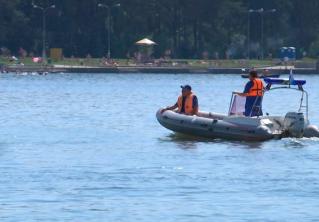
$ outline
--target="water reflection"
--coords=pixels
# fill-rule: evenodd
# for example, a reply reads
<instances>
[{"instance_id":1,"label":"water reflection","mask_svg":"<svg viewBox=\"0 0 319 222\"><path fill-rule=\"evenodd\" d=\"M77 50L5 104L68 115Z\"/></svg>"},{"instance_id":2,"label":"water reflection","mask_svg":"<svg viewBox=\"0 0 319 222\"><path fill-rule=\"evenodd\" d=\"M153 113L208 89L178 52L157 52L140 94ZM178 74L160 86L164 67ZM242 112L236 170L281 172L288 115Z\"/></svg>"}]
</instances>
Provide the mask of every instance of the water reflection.
<instances>
[{"instance_id":1,"label":"water reflection","mask_svg":"<svg viewBox=\"0 0 319 222\"><path fill-rule=\"evenodd\" d=\"M186 149L195 149L202 143L208 144L210 143L215 146L222 145L230 148L251 149L261 149L264 147L268 147L267 143L268 144L280 141L278 146L282 146L286 148L303 148L318 144L319 138L286 138L279 140L274 139L267 141L237 141L233 140L215 139L200 137L178 133L171 133L164 137L158 139L159 141L164 142L172 142L176 144L179 148Z\"/></svg>"},{"instance_id":2,"label":"water reflection","mask_svg":"<svg viewBox=\"0 0 319 222\"><path fill-rule=\"evenodd\" d=\"M213 139L207 138L188 135L177 133L172 133L163 138L159 138L160 141L165 142L173 142L177 144L180 148L185 149L196 149L198 144L201 143L210 143L216 145L220 144L221 145L225 145L229 147L234 147L246 149L261 149L263 144L263 142L255 142L237 141L218 139Z\"/></svg>"},{"instance_id":3,"label":"water reflection","mask_svg":"<svg viewBox=\"0 0 319 222\"><path fill-rule=\"evenodd\" d=\"M251 141L253 142L241 141L230 141L232 142L228 142L234 147L245 149L261 149L263 145L263 142L259 142Z\"/></svg>"},{"instance_id":4,"label":"water reflection","mask_svg":"<svg viewBox=\"0 0 319 222\"><path fill-rule=\"evenodd\" d=\"M197 143L202 141L204 139L202 138L176 133L172 133L163 138L159 138L159 141L164 142L174 142L179 148L184 149L196 149L197 147Z\"/></svg>"}]
</instances>

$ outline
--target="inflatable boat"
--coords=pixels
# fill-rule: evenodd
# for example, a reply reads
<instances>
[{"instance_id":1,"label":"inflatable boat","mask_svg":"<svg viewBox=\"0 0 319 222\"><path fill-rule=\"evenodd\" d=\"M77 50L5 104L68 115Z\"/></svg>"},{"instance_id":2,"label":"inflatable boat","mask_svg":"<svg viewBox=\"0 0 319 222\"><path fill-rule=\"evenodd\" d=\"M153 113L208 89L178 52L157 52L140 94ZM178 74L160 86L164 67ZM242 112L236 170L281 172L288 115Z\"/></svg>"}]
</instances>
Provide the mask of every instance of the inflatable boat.
<instances>
[{"instance_id":1,"label":"inflatable boat","mask_svg":"<svg viewBox=\"0 0 319 222\"><path fill-rule=\"evenodd\" d=\"M162 112L162 109L158 110L156 116L160 124L166 128L175 132L190 135L215 139L216 138L235 140L252 141L263 141L271 139L280 139L286 137L294 137L298 138L305 137L319 137L319 131L318 127L310 124L308 118L308 93L303 89L303 85L307 82L304 80L294 80L292 77L288 79L266 78L264 80L267 85L265 89L265 93L278 89L297 90L301 93L301 96L299 110L292 112L287 112L285 116L271 116L247 117L242 115L244 109L245 97L241 97L237 95L233 94L232 95L229 111L227 115L209 112L199 112L197 116L191 116L178 113L174 111L169 111Z\"/></svg>"}]
</instances>

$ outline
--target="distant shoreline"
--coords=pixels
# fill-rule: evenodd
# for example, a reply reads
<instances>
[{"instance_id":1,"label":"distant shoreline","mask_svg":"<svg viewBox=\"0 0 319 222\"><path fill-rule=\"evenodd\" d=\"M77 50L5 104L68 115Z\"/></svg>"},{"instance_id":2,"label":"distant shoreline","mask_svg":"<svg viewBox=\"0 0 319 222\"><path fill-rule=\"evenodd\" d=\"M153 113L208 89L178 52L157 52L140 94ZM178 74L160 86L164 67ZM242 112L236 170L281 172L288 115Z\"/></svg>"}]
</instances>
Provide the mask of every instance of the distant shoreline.
<instances>
[{"instance_id":1,"label":"distant shoreline","mask_svg":"<svg viewBox=\"0 0 319 222\"><path fill-rule=\"evenodd\" d=\"M15 65L13 66L5 66L4 69L7 72L14 72L18 73L25 72L38 72L59 73L63 72L64 73L106 73L104 74L111 73L157 73L180 74L184 73L197 74L242 74L248 72L248 68L215 68L213 67L209 68L191 67L193 66L183 67L171 67L143 66L119 66L105 67L83 66L27 66L29 65L19 66ZM311 68L293 68L295 74L319 74L319 70ZM270 73L283 74L289 74L290 68L280 67L282 68L277 68L269 69ZM261 70L264 68L258 68Z\"/></svg>"},{"instance_id":2,"label":"distant shoreline","mask_svg":"<svg viewBox=\"0 0 319 222\"><path fill-rule=\"evenodd\" d=\"M250 68L255 67L256 69L261 71L267 69L274 74L282 74L289 73L289 69L293 69L295 73L302 74L319 74L319 66L318 68L319 61L312 59L297 60L284 63L278 59L254 60L208 60L192 59L194 60L180 59L156 60L149 63L138 63L134 60L120 59L113 59L109 61L97 58L65 58L59 61L49 60L49 64L43 65L40 63L34 63L32 58L28 57L21 59L12 60L10 57L0 57L0 66L2 62L2 68L0 67L0 71L3 70L10 72L42 72L57 73L61 72L66 73L171 73L175 74L179 73L228 74L240 74L247 73Z\"/></svg>"}]
</instances>

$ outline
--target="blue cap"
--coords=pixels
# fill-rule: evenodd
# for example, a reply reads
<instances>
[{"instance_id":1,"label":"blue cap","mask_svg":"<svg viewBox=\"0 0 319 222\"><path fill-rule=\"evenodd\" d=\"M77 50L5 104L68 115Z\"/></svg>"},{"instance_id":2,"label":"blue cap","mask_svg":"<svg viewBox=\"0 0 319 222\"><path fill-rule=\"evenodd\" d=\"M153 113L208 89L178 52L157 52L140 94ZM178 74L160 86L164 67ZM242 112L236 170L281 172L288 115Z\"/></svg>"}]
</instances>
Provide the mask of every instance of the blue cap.
<instances>
[{"instance_id":1,"label":"blue cap","mask_svg":"<svg viewBox=\"0 0 319 222\"><path fill-rule=\"evenodd\" d=\"M182 84L181 88L183 89L190 90L191 92L192 89L190 85L185 85L183 86Z\"/></svg>"}]
</instances>

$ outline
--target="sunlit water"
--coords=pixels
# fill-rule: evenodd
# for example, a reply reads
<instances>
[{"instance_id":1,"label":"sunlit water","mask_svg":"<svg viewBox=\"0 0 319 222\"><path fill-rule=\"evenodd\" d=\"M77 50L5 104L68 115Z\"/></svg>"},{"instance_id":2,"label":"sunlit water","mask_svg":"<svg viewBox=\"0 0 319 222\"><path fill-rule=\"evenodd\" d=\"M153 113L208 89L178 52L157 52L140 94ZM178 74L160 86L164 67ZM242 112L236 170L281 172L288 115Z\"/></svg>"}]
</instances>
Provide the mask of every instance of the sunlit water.
<instances>
[{"instance_id":1,"label":"sunlit water","mask_svg":"<svg viewBox=\"0 0 319 222\"><path fill-rule=\"evenodd\" d=\"M59 74L43 76L22 76L8 74L1 76L0 99L0 139L0 221L114 221L119 222L186 221L316 221L319 217L319 139L287 139L253 143L198 139L178 136L159 125L155 117L155 112L160 107L174 104L180 92L179 85L190 83L198 96L201 109L224 113L228 110L231 91L241 90L246 81L235 75L209 75L117 74ZM298 101L293 95L283 92L266 95L264 112L279 113L294 106L289 101ZM308 81L306 88L310 94L310 112L309 117L312 123L319 125L318 76L298 76Z\"/></svg>"}]
</instances>

